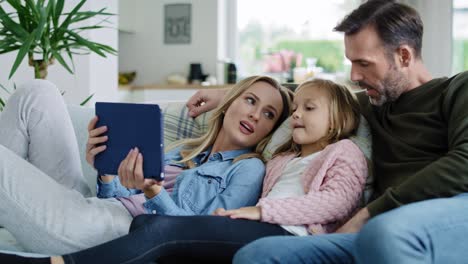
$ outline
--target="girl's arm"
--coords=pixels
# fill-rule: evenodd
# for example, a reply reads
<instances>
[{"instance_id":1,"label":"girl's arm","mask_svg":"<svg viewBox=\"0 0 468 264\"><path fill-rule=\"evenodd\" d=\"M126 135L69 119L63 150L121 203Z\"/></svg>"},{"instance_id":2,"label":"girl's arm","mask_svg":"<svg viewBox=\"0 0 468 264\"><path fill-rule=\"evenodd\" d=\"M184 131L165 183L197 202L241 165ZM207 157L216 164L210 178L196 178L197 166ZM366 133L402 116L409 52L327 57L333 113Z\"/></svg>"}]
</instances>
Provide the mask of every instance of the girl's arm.
<instances>
[{"instance_id":1,"label":"girl's arm","mask_svg":"<svg viewBox=\"0 0 468 264\"><path fill-rule=\"evenodd\" d=\"M254 205L257 201L260 194L263 178L265 171L264 164L258 159L253 158L239 161L231 166L236 166L232 171L232 175L229 176L230 180L227 184L226 188L205 205L200 211L195 211L188 208L183 208L177 205L164 188L160 192L157 196L147 200L144 206L149 213L156 213L162 215L205 215L213 213L218 208L222 208L233 209L245 206Z\"/></svg>"},{"instance_id":2,"label":"girl's arm","mask_svg":"<svg viewBox=\"0 0 468 264\"><path fill-rule=\"evenodd\" d=\"M343 219L350 215L356 207L361 196L367 175L367 164L364 156L357 146L353 144L346 144L339 153L335 153L335 160L332 166L328 170L319 191L311 191L305 196L279 199L267 198L261 199L257 205L261 207L261 220L265 222L288 225L300 225L314 223L324 224Z\"/></svg>"}]
</instances>

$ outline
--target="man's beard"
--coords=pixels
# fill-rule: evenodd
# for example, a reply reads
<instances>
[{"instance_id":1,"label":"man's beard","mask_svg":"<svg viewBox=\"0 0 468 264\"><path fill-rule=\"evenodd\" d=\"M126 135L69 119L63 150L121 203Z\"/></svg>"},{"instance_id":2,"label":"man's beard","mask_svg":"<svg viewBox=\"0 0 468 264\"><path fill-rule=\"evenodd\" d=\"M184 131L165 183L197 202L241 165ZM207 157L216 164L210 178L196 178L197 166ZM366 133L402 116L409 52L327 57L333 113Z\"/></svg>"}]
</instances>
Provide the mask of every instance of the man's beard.
<instances>
[{"instance_id":1,"label":"man's beard","mask_svg":"<svg viewBox=\"0 0 468 264\"><path fill-rule=\"evenodd\" d=\"M392 67L378 87L374 87L369 85L365 83L360 83L361 87L366 88L374 89L379 93L380 97L378 98L373 98L369 96L369 99L372 105L381 106L386 103L396 101L402 93L406 90L409 85L409 82L405 76L399 72L393 67Z\"/></svg>"}]
</instances>

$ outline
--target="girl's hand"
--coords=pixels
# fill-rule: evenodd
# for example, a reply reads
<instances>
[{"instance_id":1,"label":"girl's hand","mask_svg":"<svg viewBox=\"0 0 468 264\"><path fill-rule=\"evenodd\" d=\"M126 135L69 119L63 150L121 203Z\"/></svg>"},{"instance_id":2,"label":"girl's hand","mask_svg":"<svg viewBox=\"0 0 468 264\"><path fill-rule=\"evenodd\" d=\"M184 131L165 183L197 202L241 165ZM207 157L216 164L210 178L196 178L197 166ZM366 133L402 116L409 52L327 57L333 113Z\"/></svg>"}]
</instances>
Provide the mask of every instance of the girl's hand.
<instances>
[{"instance_id":1,"label":"girl's hand","mask_svg":"<svg viewBox=\"0 0 468 264\"><path fill-rule=\"evenodd\" d=\"M133 148L129 153L125 159L121 162L118 169L118 173L121 184L127 188L134 189L138 189L144 192L146 197L150 199L159 194L162 188L163 181L160 182L153 179L145 179L143 172L143 156L139 152L138 148Z\"/></svg>"},{"instance_id":2,"label":"girl's hand","mask_svg":"<svg viewBox=\"0 0 468 264\"><path fill-rule=\"evenodd\" d=\"M233 219L241 219L256 220L260 220L261 218L261 208L258 206L253 206L249 207L243 207L238 209L230 210L225 210L221 208L218 208L214 213L214 215L223 216L227 216Z\"/></svg>"},{"instance_id":3,"label":"girl's hand","mask_svg":"<svg viewBox=\"0 0 468 264\"><path fill-rule=\"evenodd\" d=\"M108 138L107 136L99 136L101 135L107 131L107 127L106 126L98 127L100 128L95 128L98 118L96 115L89 123L88 126L88 140L86 146L86 160L94 169L94 164L95 156L99 153L103 152L106 148L106 145L96 146L98 144L102 143L107 142Z\"/></svg>"},{"instance_id":4,"label":"girl's hand","mask_svg":"<svg viewBox=\"0 0 468 264\"><path fill-rule=\"evenodd\" d=\"M217 208L213 213L212 215L217 216L223 216L223 214L226 210L223 208Z\"/></svg>"}]
</instances>

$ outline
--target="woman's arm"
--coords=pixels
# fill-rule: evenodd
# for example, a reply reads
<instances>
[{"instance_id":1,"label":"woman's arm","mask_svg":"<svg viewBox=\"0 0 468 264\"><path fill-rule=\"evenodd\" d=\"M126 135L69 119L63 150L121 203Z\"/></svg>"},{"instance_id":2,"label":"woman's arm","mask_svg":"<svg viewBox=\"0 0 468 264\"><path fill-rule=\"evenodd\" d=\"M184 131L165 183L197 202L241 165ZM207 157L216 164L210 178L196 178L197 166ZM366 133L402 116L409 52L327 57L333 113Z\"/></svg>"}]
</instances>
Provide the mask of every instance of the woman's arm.
<instances>
[{"instance_id":1,"label":"woman's arm","mask_svg":"<svg viewBox=\"0 0 468 264\"><path fill-rule=\"evenodd\" d=\"M127 197L136 194L142 193L141 189L133 188L128 188L121 183L121 179L117 176L109 176L98 176L97 185L97 197L102 198L108 198ZM165 153L164 159L166 164L171 163L175 163L173 162L180 159L180 149L183 147L179 147ZM128 164L131 159L131 152L122 163ZM119 173L123 174L121 167L119 167ZM135 152L133 156L135 157L139 152ZM141 181L144 181L143 175L141 175ZM148 194L152 197L157 194ZM136 163L135 158L132 162ZM127 176L128 172L124 174ZM123 180L126 181L128 177ZM136 187L135 185L131 187Z\"/></svg>"},{"instance_id":2,"label":"woman's arm","mask_svg":"<svg viewBox=\"0 0 468 264\"><path fill-rule=\"evenodd\" d=\"M254 205L257 201L260 194L263 178L265 171L263 162L258 159L253 158L239 161L231 166L237 166L231 171L230 180L227 184L226 188L205 205L201 210L197 212L187 208L182 208L175 203L163 187L161 191L158 195L148 200L144 205L148 212L163 215L205 215L213 213L218 208L222 208L233 209L245 206Z\"/></svg>"},{"instance_id":3,"label":"woman's arm","mask_svg":"<svg viewBox=\"0 0 468 264\"><path fill-rule=\"evenodd\" d=\"M228 88L224 89L201 89L196 92L188 101L186 105L189 111L189 115L194 118L217 107L225 95L228 91Z\"/></svg>"},{"instance_id":4,"label":"woman's arm","mask_svg":"<svg viewBox=\"0 0 468 264\"><path fill-rule=\"evenodd\" d=\"M103 181L100 176L98 176L97 183L97 197L100 198L110 198L127 197L132 195L141 193L141 191L136 189L129 189L125 187L122 185L118 176L116 176L108 182Z\"/></svg>"}]
</instances>

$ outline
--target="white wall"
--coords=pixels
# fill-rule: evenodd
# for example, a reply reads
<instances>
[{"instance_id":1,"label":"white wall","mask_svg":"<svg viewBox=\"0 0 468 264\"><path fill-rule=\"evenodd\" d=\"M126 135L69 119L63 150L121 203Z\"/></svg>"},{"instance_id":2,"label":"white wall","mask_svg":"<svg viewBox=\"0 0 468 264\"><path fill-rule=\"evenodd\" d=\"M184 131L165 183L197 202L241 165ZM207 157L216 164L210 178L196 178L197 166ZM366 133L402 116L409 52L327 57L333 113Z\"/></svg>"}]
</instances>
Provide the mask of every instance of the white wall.
<instances>
[{"instance_id":1,"label":"white wall","mask_svg":"<svg viewBox=\"0 0 468 264\"><path fill-rule=\"evenodd\" d=\"M119 71L137 71L136 85L164 83L168 75L174 73L181 73L188 77L189 64L195 62L201 63L204 74L216 75L218 48L218 25L217 21L218 11L218 0L156 0L121 0L121 7L128 6L128 1L134 6L120 13L124 16L133 15L134 19L129 21L126 17L121 19L130 25L122 25L124 29L133 28L134 33L119 33ZM192 23L191 32L191 44L164 44L164 4L181 3L192 3L191 10Z\"/></svg>"},{"instance_id":2,"label":"white wall","mask_svg":"<svg viewBox=\"0 0 468 264\"><path fill-rule=\"evenodd\" d=\"M401 2L411 5L420 13L424 26L423 44L422 53L423 60L431 73L433 77L450 76L452 73L452 41L453 37L452 22L453 15L452 0L402 0Z\"/></svg>"},{"instance_id":3,"label":"white wall","mask_svg":"<svg viewBox=\"0 0 468 264\"><path fill-rule=\"evenodd\" d=\"M78 104L92 93L96 93L94 100L100 100L113 101L118 99L117 82L117 75L118 61L117 56L110 55L106 58L99 57L98 55L93 54L91 55L74 55L75 72L74 76L68 72L57 62L49 67L49 73L47 79L56 84L65 93L64 97L67 103L72 104ZM34 78L33 68L29 66L26 58L10 81L8 79L9 73L18 52L12 52L6 54L0 55L0 83L9 87L13 87L13 83L20 84L26 81ZM82 36L91 40L109 45L117 49L118 41L118 34L116 29L118 18L115 16L110 19L113 24L114 29L110 29L94 30L96 32L82 33ZM97 10L107 6L109 12L118 13L118 5L116 1L108 0L100 0L98 1L88 1L82 8L82 10ZM65 3L65 12L70 10L80 1L76 0L67 0ZM7 3L3 2L2 7L6 8L6 11L12 11ZM85 21L85 25L90 25L93 21Z\"/></svg>"}]
</instances>

